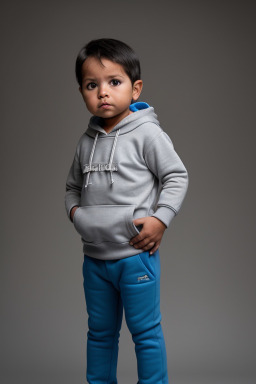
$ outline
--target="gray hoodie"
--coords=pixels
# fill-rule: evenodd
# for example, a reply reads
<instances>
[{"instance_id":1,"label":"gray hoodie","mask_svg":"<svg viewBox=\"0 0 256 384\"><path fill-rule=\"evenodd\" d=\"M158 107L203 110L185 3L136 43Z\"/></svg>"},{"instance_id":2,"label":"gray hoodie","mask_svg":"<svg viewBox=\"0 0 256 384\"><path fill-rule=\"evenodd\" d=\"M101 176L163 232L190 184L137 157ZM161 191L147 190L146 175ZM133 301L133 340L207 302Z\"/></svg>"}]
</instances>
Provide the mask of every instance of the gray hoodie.
<instances>
[{"instance_id":1,"label":"gray hoodie","mask_svg":"<svg viewBox=\"0 0 256 384\"><path fill-rule=\"evenodd\" d=\"M83 246L83 252L89 256L104 260L125 258L143 252L143 250L137 249L129 244L130 239L139 234L142 226L135 226L132 220L147 216L153 216L161 220L168 227L172 219L178 212L185 197L188 185L188 175L185 167L174 149L171 139L160 126L153 107L149 107L146 103L135 103L129 108L136 111L124 118L108 134L102 127L102 119L94 116L90 120L88 128L79 140L73 162L68 175L66 186L65 204L69 218L72 207L79 206L74 215L73 220L75 228L82 238Z\"/></svg>"}]
</instances>

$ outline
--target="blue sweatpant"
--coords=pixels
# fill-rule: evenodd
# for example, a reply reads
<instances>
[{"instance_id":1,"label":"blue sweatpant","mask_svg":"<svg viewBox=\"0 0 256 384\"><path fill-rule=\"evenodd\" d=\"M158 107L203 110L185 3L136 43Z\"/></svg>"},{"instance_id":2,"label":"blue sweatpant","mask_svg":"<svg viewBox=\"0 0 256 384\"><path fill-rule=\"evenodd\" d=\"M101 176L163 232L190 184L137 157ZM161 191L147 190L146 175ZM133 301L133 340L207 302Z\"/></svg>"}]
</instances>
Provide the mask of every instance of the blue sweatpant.
<instances>
[{"instance_id":1,"label":"blue sweatpant","mask_svg":"<svg viewBox=\"0 0 256 384\"><path fill-rule=\"evenodd\" d=\"M150 255L148 251L125 258L116 260L101 260L84 255L83 271L86 305L88 316L87 349L87 366L86 377L89 384L117 384L117 367L120 332L124 308L126 322L134 343L137 362L138 384L168 384L167 360L165 343L161 325L160 300L160 261L159 250Z\"/></svg>"}]
</instances>

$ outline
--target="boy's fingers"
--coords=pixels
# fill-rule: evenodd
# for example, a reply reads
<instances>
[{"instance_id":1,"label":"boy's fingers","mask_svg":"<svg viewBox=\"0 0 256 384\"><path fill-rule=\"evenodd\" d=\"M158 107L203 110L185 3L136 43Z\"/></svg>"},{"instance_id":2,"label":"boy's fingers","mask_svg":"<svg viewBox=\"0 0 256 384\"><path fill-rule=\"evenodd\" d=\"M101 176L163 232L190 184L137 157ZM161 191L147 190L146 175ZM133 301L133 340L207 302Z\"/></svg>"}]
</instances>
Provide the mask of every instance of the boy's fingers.
<instances>
[{"instance_id":1,"label":"boy's fingers","mask_svg":"<svg viewBox=\"0 0 256 384\"><path fill-rule=\"evenodd\" d=\"M154 247L150 250L150 254L152 254L158 249L160 244L158 243L156 243Z\"/></svg>"},{"instance_id":2,"label":"boy's fingers","mask_svg":"<svg viewBox=\"0 0 256 384\"><path fill-rule=\"evenodd\" d=\"M130 245L132 245L139 242L144 240L145 239L141 234L140 232L140 234L134 237L130 240Z\"/></svg>"},{"instance_id":3,"label":"boy's fingers","mask_svg":"<svg viewBox=\"0 0 256 384\"><path fill-rule=\"evenodd\" d=\"M131 238L130 245L134 245L137 248L142 248L148 245L149 243L150 242L152 243L152 240L150 241L150 238L144 237L145 238L140 238L136 237L132 239ZM136 240L137 238L137 242Z\"/></svg>"},{"instance_id":4,"label":"boy's fingers","mask_svg":"<svg viewBox=\"0 0 256 384\"><path fill-rule=\"evenodd\" d=\"M147 250L148 250L152 248L154 245L155 247L155 242L150 242L150 243L142 249Z\"/></svg>"},{"instance_id":5,"label":"boy's fingers","mask_svg":"<svg viewBox=\"0 0 256 384\"><path fill-rule=\"evenodd\" d=\"M142 229L140 233L134 237L130 239L130 244L132 245L137 243L142 242L147 239L147 242L151 237L151 243L153 240L152 238L156 236L151 233L152 234L150 234L143 229ZM146 245L144 244L140 244L140 246L142 245Z\"/></svg>"},{"instance_id":6,"label":"boy's fingers","mask_svg":"<svg viewBox=\"0 0 256 384\"><path fill-rule=\"evenodd\" d=\"M151 242L146 245L139 246L138 244L134 245L134 248L139 249L143 249L145 251L150 250L155 244L155 242Z\"/></svg>"},{"instance_id":7,"label":"boy's fingers","mask_svg":"<svg viewBox=\"0 0 256 384\"><path fill-rule=\"evenodd\" d=\"M137 243L133 244L134 248L139 249L148 250L152 248L155 244L156 243L148 238L145 238L144 240Z\"/></svg>"}]
</instances>

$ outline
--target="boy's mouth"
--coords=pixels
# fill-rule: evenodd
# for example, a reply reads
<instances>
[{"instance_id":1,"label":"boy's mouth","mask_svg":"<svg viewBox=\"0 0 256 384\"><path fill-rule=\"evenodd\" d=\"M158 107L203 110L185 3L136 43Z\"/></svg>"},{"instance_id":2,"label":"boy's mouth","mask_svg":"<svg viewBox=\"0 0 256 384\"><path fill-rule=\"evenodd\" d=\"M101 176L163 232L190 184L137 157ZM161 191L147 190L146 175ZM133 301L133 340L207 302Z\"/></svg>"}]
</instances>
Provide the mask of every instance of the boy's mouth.
<instances>
[{"instance_id":1,"label":"boy's mouth","mask_svg":"<svg viewBox=\"0 0 256 384\"><path fill-rule=\"evenodd\" d=\"M105 103L103 103L99 105L99 108L101 108L105 109L111 107L111 104Z\"/></svg>"}]
</instances>

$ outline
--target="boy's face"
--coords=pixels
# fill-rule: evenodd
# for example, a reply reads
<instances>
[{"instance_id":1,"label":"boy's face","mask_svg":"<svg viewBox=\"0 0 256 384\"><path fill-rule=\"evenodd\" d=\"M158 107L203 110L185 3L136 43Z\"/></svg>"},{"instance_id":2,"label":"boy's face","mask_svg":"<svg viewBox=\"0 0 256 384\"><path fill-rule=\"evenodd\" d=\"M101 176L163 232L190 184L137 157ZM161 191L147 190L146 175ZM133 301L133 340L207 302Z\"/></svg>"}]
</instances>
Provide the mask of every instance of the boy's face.
<instances>
[{"instance_id":1,"label":"boy's face","mask_svg":"<svg viewBox=\"0 0 256 384\"><path fill-rule=\"evenodd\" d=\"M142 89L142 80L138 80L132 85L131 80L121 65L106 59L102 58L100 63L100 60L94 57L88 57L84 62L82 68L82 87L79 88L88 110L94 115L103 118L106 126L113 128L118 122L131 113L129 109L132 98L135 102L138 99Z\"/></svg>"}]
</instances>

